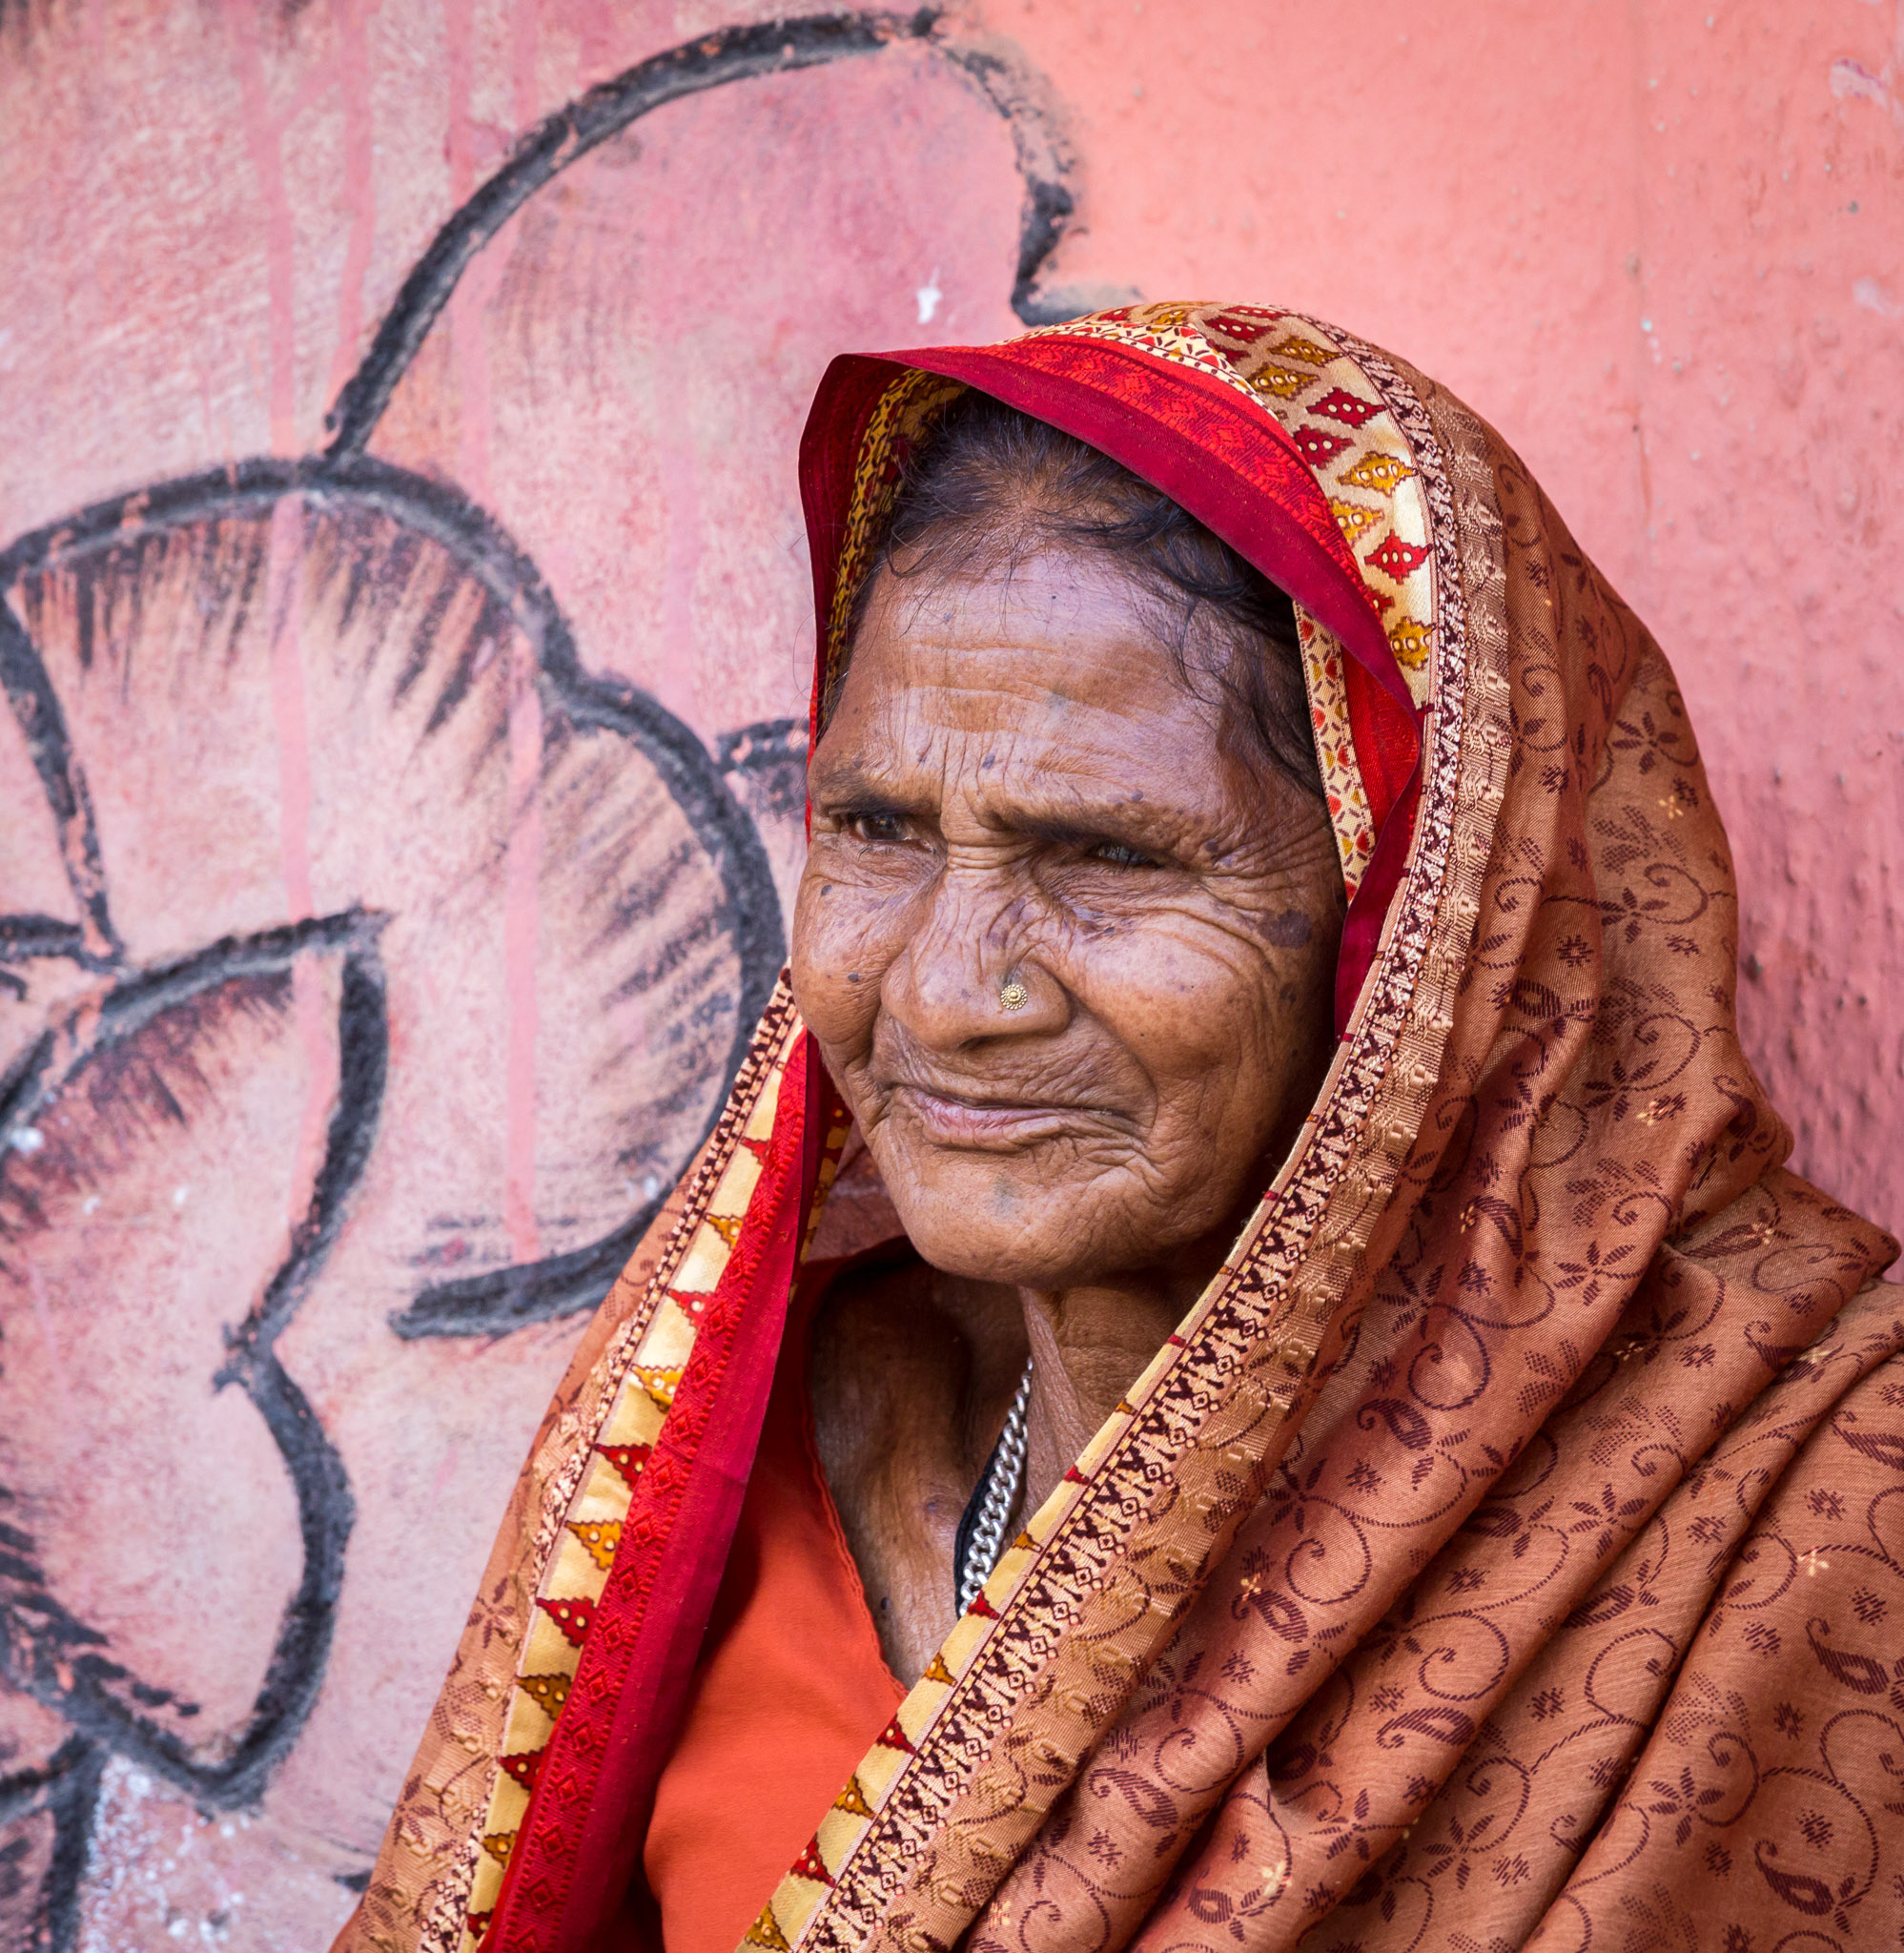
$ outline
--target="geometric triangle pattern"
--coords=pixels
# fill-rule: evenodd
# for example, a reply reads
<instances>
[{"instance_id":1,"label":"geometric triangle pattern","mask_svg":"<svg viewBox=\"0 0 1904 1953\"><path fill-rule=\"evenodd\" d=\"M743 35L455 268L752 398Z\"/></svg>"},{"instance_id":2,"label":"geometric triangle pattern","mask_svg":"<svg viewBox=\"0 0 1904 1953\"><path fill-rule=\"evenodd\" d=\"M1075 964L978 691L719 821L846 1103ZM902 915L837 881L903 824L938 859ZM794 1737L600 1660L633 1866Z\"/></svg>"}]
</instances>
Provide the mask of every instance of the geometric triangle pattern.
<instances>
[{"instance_id":1,"label":"geometric triangle pattern","mask_svg":"<svg viewBox=\"0 0 1904 1953\"><path fill-rule=\"evenodd\" d=\"M719 1216L710 1214L707 1218L707 1223L717 1231L731 1250L737 1240L741 1220L739 1216Z\"/></svg>"},{"instance_id":2,"label":"geometric triangle pattern","mask_svg":"<svg viewBox=\"0 0 1904 1953\"><path fill-rule=\"evenodd\" d=\"M1316 472L1336 521L1362 568L1363 582L1381 609L1389 645L1417 707L1424 705L1430 692L1435 590L1427 498L1407 440L1361 367L1328 330L1312 320L1254 307L1197 308L1196 323L1272 412ZM1298 606L1298 622L1315 745L1343 872L1345 894L1354 898L1377 838L1350 727L1343 648L1331 631ZM1315 386L1290 390L1283 376L1292 359L1312 369ZM1264 353L1262 327L1271 322L1296 331ZM1286 362L1280 369L1270 364L1269 352Z\"/></svg>"},{"instance_id":3,"label":"geometric triangle pattern","mask_svg":"<svg viewBox=\"0 0 1904 1953\"><path fill-rule=\"evenodd\" d=\"M679 1367L636 1365L633 1373L642 1388L645 1390L664 1416L671 1406L682 1378L683 1370ZM723 1244L730 1249L731 1245L723 1236Z\"/></svg>"},{"instance_id":4,"label":"geometric triangle pattern","mask_svg":"<svg viewBox=\"0 0 1904 1953\"><path fill-rule=\"evenodd\" d=\"M896 1749L906 1754L913 1754L915 1746L895 1716L875 1739L875 1746Z\"/></svg>"},{"instance_id":5,"label":"geometric triangle pattern","mask_svg":"<svg viewBox=\"0 0 1904 1953\"><path fill-rule=\"evenodd\" d=\"M535 1700L546 1717L552 1722L558 1717L569 1693L571 1676L564 1674L517 1675L515 1683Z\"/></svg>"},{"instance_id":6,"label":"geometric triangle pattern","mask_svg":"<svg viewBox=\"0 0 1904 1953\"><path fill-rule=\"evenodd\" d=\"M598 1445L595 1449L614 1466L632 1490L637 1477L646 1464L651 1449L648 1445Z\"/></svg>"},{"instance_id":7,"label":"geometric triangle pattern","mask_svg":"<svg viewBox=\"0 0 1904 1953\"><path fill-rule=\"evenodd\" d=\"M605 1573L611 1567L622 1530L622 1522L612 1520L568 1521L567 1529L581 1543L596 1563Z\"/></svg>"},{"instance_id":8,"label":"geometric triangle pattern","mask_svg":"<svg viewBox=\"0 0 1904 1953\"><path fill-rule=\"evenodd\" d=\"M1295 606L1310 709L1312 735L1341 864L1346 898L1353 900L1373 852L1376 837L1372 813L1356 756L1344 664L1347 655L1337 636L1299 605Z\"/></svg>"},{"instance_id":9,"label":"geometric triangle pattern","mask_svg":"<svg viewBox=\"0 0 1904 1953\"><path fill-rule=\"evenodd\" d=\"M792 1874L829 1886L834 1881L821 1858L816 1836L809 1841L792 1867Z\"/></svg>"},{"instance_id":10,"label":"geometric triangle pattern","mask_svg":"<svg viewBox=\"0 0 1904 1953\"><path fill-rule=\"evenodd\" d=\"M1380 523L1381 517L1376 511L1359 503L1351 503L1339 498L1332 498L1328 505L1351 548L1366 531Z\"/></svg>"},{"instance_id":11,"label":"geometric triangle pattern","mask_svg":"<svg viewBox=\"0 0 1904 1953\"><path fill-rule=\"evenodd\" d=\"M584 1594L560 1598L538 1597L536 1605L544 1612L573 1647L580 1649L592 1623L594 1601Z\"/></svg>"},{"instance_id":12,"label":"geometric triangle pattern","mask_svg":"<svg viewBox=\"0 0 1904 1953\"><path fill-rule=\"evenodd\" d=\"M745 1936L743 1944L771 1949L771 1953L788 1953L789 1943L777 1922L772 1904L768 1904L763 1907L759 1917Z\"/></svg>"}]
</instances>

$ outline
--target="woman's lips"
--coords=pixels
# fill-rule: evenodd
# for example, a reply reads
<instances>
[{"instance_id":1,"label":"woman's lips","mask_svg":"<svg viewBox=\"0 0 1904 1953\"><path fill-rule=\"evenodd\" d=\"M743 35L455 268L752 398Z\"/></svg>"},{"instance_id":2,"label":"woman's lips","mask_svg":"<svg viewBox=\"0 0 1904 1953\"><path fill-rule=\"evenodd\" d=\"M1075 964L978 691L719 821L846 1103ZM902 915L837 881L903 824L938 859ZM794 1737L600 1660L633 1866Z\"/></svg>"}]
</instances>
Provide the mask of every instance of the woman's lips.
<instances>
[{"instance_id":1,"label":"woman's lips","mask_svg":"<svg viewBox=\"0 0 1904 1953\"><path fill-rule=\"evenodd\" d=\"M1095 1108L1074 1103L1034 1103L972 1099L916 1084L901 1084L891 1089L893 1108L910 1114L932 1143L967 1150L1011 1152L1048 1139L1075 1134L1082 1123L1099 1119Z\"/></svg>"}]
</instances>

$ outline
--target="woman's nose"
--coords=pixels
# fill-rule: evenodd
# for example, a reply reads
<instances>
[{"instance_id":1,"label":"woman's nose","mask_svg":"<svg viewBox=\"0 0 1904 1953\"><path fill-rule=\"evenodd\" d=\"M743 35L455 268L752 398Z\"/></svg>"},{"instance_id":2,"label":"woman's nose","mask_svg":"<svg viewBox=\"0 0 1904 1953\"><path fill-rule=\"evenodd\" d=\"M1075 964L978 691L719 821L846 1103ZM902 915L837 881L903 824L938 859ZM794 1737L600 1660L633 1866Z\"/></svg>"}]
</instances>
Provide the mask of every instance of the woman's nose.
<instances>
[{"instance_id":1,"label":"woman's nose","mask_svg":"<svg viewBox=\"0 0 1904 1953\"><path fill-rule=\"evenodd\" d=\"M1034 957L1034 897L993 868L968 869L949 863L922 906L918 926L888 969L880 1001L923 1046L950 1051L976 1040L1061 1028L1067 1016L1062 986Z\"/></svg>"}]
</instances>

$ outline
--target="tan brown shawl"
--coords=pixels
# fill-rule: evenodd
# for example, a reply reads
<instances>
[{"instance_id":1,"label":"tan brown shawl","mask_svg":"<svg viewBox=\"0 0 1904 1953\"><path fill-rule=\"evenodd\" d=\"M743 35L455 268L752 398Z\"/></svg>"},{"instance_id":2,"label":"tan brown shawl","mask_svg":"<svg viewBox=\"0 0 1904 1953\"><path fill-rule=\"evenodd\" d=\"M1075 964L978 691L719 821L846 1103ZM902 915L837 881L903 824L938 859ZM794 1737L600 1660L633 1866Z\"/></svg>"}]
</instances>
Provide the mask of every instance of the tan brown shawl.
<instances>
[{"instance_id":1,"label":"tan brown shawl","mask_svg":"<svg viewBox=\"0 0 1904 1953\"><path fill-rule=\"evenodd\" d=\"M1896 1244L1786 1170L1790 1141L1738 1042L1734 1003L1737 909L1727 843L1670 670L1503 442L1450 395L1344 335L1271 310L1134 307L1046 335L1038 358L1112 388L1110 360L1209 372L1303 453L1360 565L1392 533L1419 550L1383 622L1423 713L1419 807L1333 1071L1296 1151L1217 1281L1005 1561L761 1915L752 1944L1059 1953L1543 1948L1750 1953L1897 1945L1904 1872L1904 1297L1875 1281ZM367 1895L341 1949L580 1948L563 1881L604 1833L564 1723L608 1656L572 1640L556 1688L551 1596L594 1577L595 1635L631 1580L628 1527L665 1534L667 1513L603 1489L610 1424L663 1456L701 1359L680 1298L739 1293L722 1253L746 1254L798 1087L814 1148L840 1141L785 1000L771 1011L732 1108L588 1334L543 1428ZM849 556L874 524L885 457L920 388L900 368L847 441L850 484L817 536ZM1328 688L1329 634L1305 621L1324 763L1341 702ZM569 1546L591 1524L615 1563L590 1577ZM1336 809L1353 879L1356 808Z\"/></svg>"}]
</instances>

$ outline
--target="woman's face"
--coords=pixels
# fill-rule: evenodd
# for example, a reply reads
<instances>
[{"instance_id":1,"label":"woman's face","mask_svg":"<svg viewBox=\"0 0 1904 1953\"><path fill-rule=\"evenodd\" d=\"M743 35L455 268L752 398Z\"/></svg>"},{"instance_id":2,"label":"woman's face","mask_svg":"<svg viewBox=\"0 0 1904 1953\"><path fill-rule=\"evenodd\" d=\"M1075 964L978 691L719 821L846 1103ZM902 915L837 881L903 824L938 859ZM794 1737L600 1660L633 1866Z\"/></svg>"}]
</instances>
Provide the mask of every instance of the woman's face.
<instances>
[{"instance_id":1,"label":"woman's face","mask_svg":"<svg viewBox=\"0 0 1904 1953\"><path fill-rule=\"evenodd\" d=\"M1181 1272L1188 1248L1226 1243L1275 1170L1326 1068L1341 893L1333 837L1321 802L1219 739L1221 707L1192 693L1148 620L1154 606L1109 561L1046 552L978 580L882 580L871 598L833 717L809 764L813 836L793 922L792 982L802 1012L860 1125L914 1247L946 1272L1043 1289Z\"/></svg>"}]
</instances>

